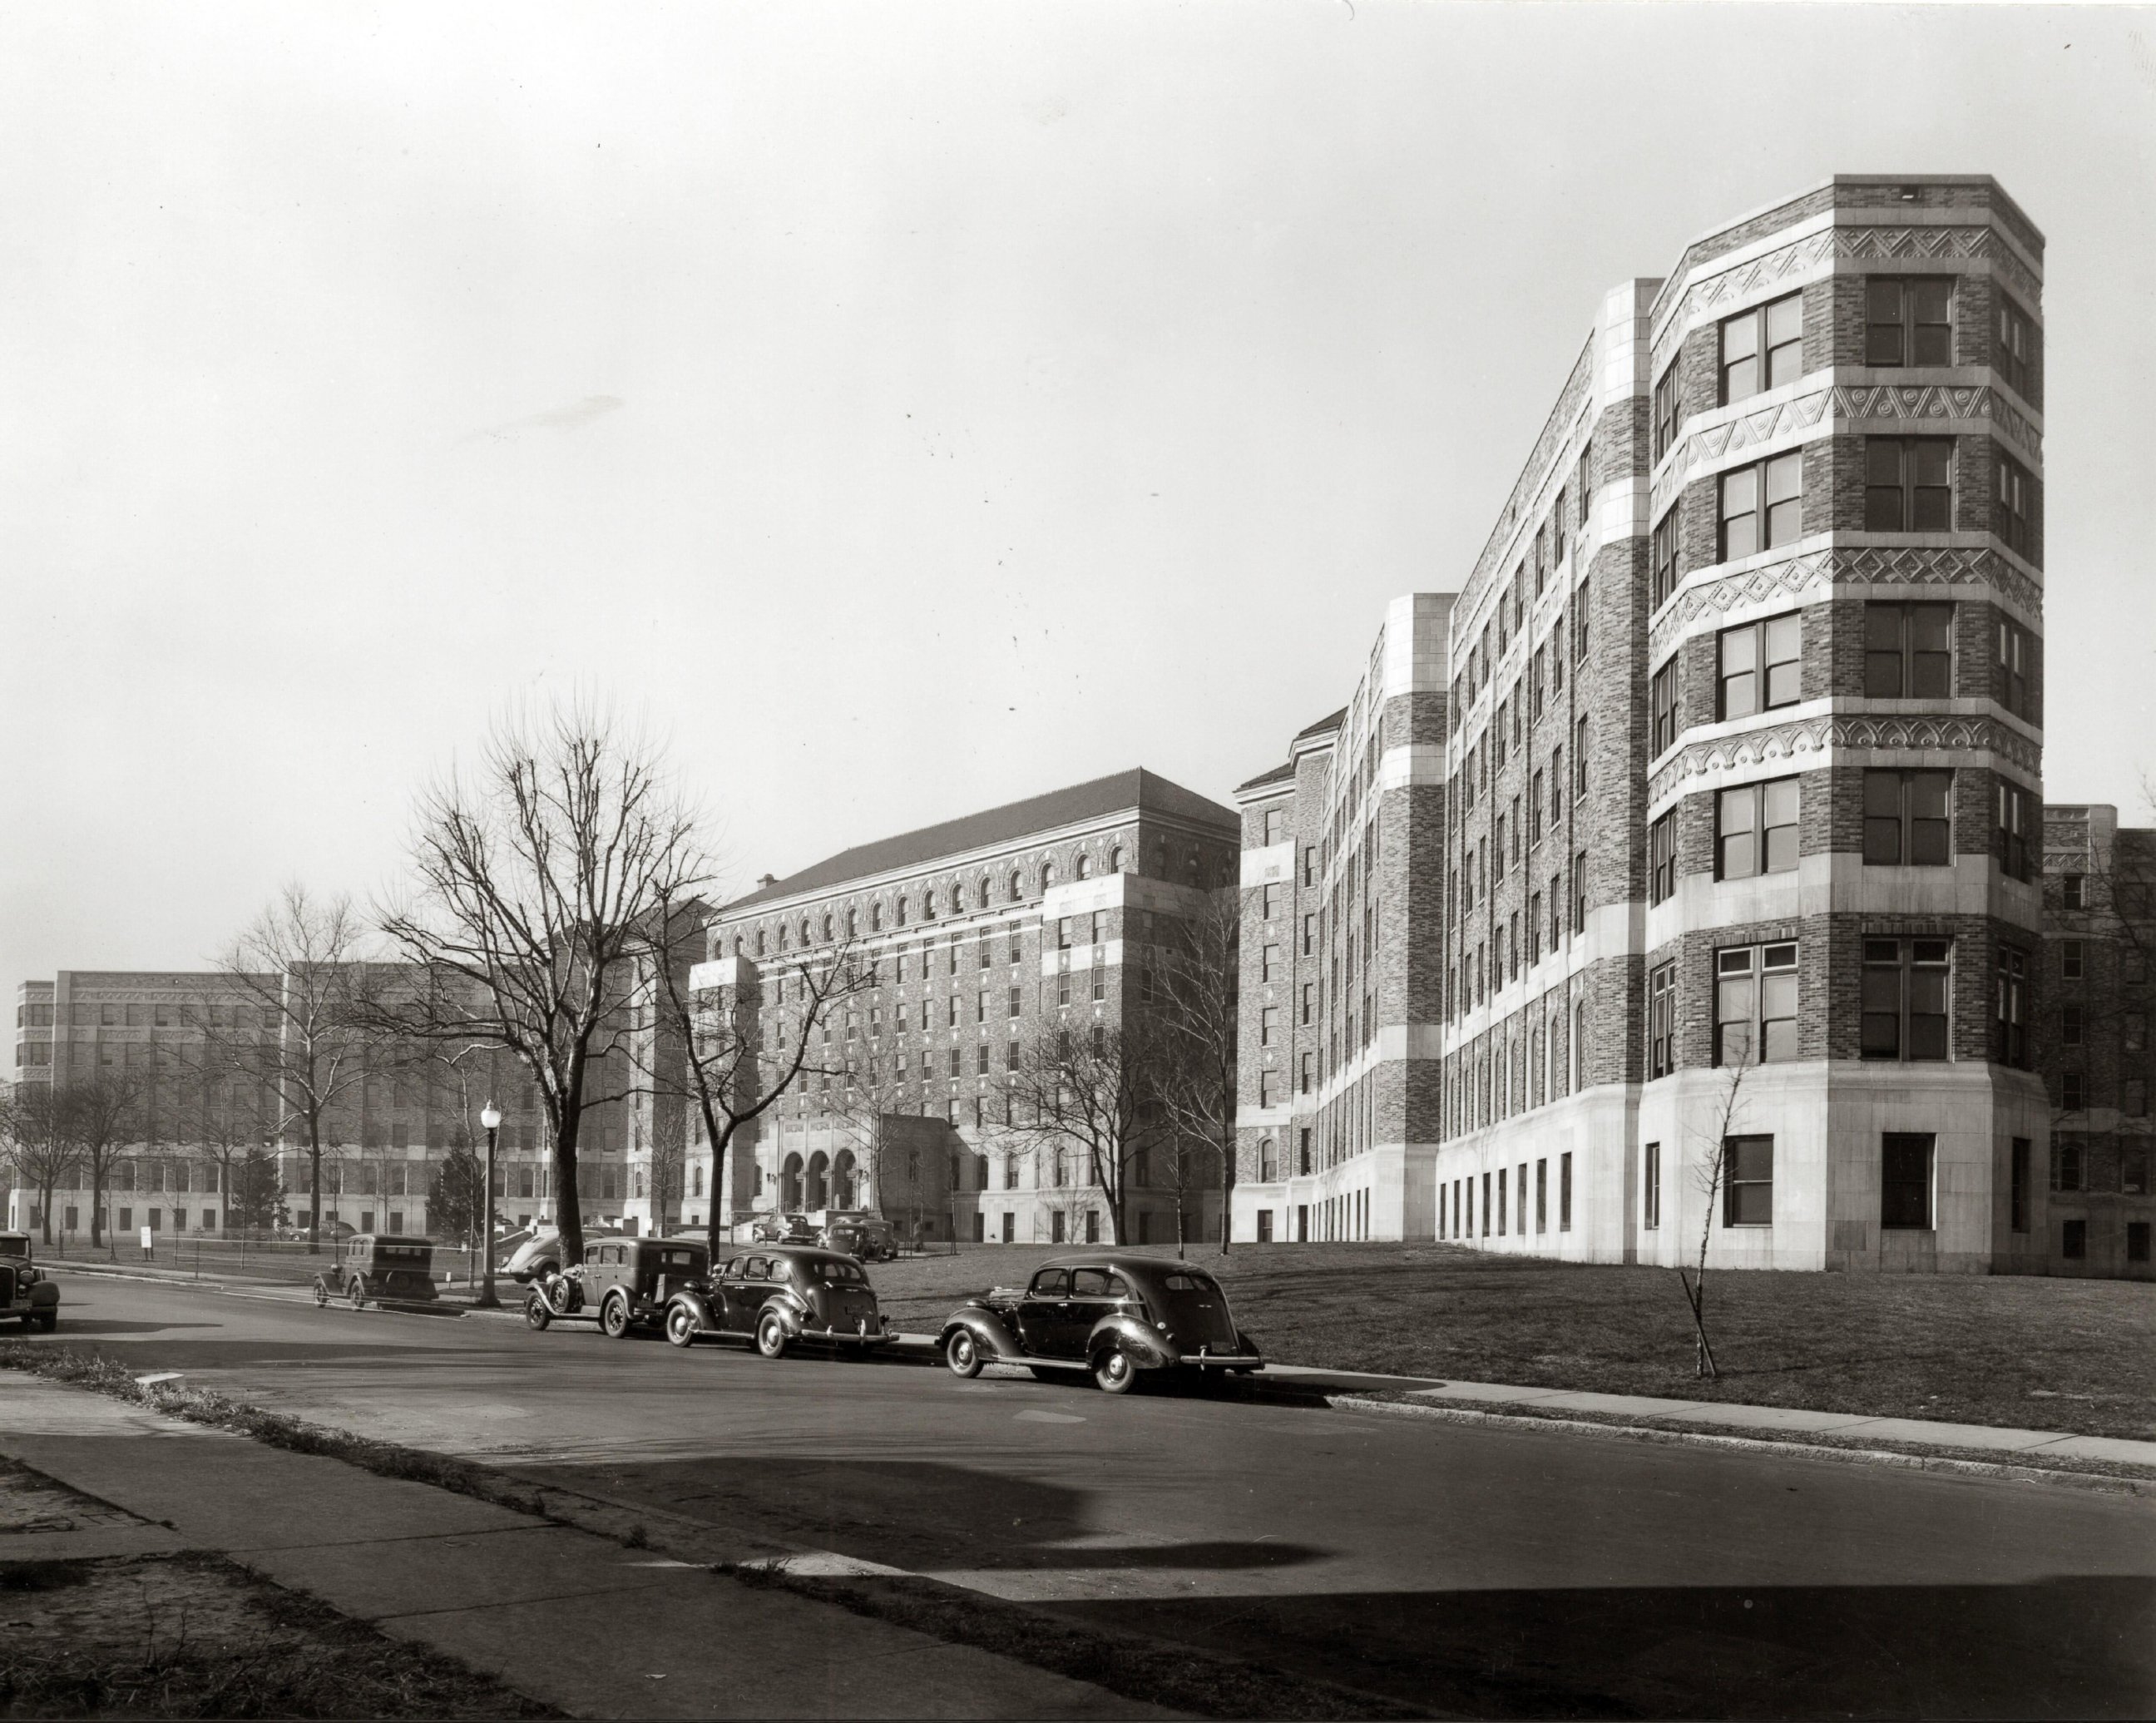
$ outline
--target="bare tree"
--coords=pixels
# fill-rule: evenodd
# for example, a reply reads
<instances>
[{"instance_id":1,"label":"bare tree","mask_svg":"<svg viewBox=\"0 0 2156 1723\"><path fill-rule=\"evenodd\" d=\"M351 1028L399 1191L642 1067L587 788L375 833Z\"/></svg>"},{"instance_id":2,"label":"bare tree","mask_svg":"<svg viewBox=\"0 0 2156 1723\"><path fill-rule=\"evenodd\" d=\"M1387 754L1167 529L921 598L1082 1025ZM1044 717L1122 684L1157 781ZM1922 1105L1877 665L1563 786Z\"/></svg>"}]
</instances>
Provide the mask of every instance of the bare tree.
<instances>
[{"instance_id":1,"label":"bare tree","mask_svg":"<svg viewBox=\"0 0 2156 1723\"><path fill-rule=\"evenodd\" d=\"M12 1167L21 1183L37 1191L43 1241L51 1244L53 1199L57 1190L73 1187L71 1183L80 1159L80 1147L70 1139L65 1118L67 1091L46 1082L16 1083L0 1101L0 1164Z\"/></svg>"},{"instance_id":2,"label":"bare tree","mask_svg":"<svg viewBox=\"0 0 2156 1723\"><path fill-rule=\"evenodd\" d=\"M1127 1200L1136 1168L1166 1135L1160 1094L1161 1059L1158 1036L1142 1023L1095 1024L1076 1031L1043 1026L1022 1045L1017 1062L1000 1080L1014 1136L1050 1157L1065 1148L1076 1151L1086 1175L1081 1184L1100 1192L1108 1212L1112 1243L1122 1243L1127 1227Z\"/></svg>"},{"instance_id":3,"label":"bare tree","mask_svg":"<svg viewBox=\"0 0 2156 1723\"><path fill-rule=\"evenodd\" d=\"M656 747L591 702L573 702L499 722L470 772L452 771L419 796L410 850L416 882L408 901L384 909L380 924L398 954L419 966L425 984L391 1015L400 1031L432 1041L505 1047L531 1072L550 1127L557 1225L570 1260L583 1245L577 1176L581 1119L587 1108L627 1094L602 1093L609 1068L629 1071L629 1016L634 954L648 939L650 917L692 896L710 871L693 812L674 790Z\"/></svg>"},{"instance_id":4,"label":"bare tree","mask_svg":"<svg viewBox=\"0 0 2156 1723\"><path fill-rule=\"evenodd\" d=\"M1169 923L1175 929L1152 970L1154 999L1140 1003L1156 1020L1162 1054L1161 1103L1169 1127L1157 1160L1178 1196L1178 1249L1182 1255L1186 1237L1186 1196L1215 1169L1220 1177L1222 1252L1229 1250L1234 1172L1239 1020L1240 891L1233 887L1209 894L1204 906L1194 917Z\"/></svg>"},{"instance_id":5,"label":"bare tree","mask_svg":"<svg viewBox=\"0 0 2156 1723\"><path fill-rule=\"evenodd\" d=\"M714 1190L707 1228L712 1255L721 1252L727 1157L741 1133L806 1078L844 1079L848 1072L841 1059L824 1057L823 1031L845 1001L875 986L874 969L857 959L851 943L842 943L757 975L755 986L691 991L689 969L663 953L646 951L654 1044L671 1043L679 1056L640 1073L656 1093L677 1092L693 1108L712 1158ZM670 903L651 921L652 927L673 928Z\"/></svg>"},{"instance_id":6,"label":"bare tree","mask_svg":"<svg viewBox=\"0 0 2156 1723\"><path fill-rule=\"evenodd\" d=\"M91 1241L93 1247L103 1242L104 1200L116 1163L130 1145L140 1139L144 1111L143 1086L139 1075L123 1069L115 1069L68 1083L61 1093L59 1114L64 1134L75 1149L81 1165L88 1172L91 1208Z\"/></svg>"},{"instance_id":7,"label":"bare tree","mask_svg":"<svg viewBox=\"0 0 2156 1723\"><path fill-rule=\"evenodd\" d=\"M225 998L209 998L192 1010L204 1038L203 1057L210 1068L226 1073L252 1072L268 1080L275 1113L268 1133L280 1140L296 1132L307 1152L309 1165L309 1237L311 1248L320 1248L325 1125L365 1075L366 1050L362 1020L372 975L362 961L364 922L346 897L317 898L300 882L289 882L218 960Z\"/></svg>"},{"instance_id":8,"label":"bare tree","mask_svg":"<svg viewBox=\"0 0 2156 1723\"><path fill-rule=\"evenodd\" d=\"M223 1207L228 1228L239 1223L233 1219L232 1193L241 1167L250 1155L259 1155L275 1134L278 1120L266 1108L259 1060L250 1057L235 1063L217 1057L221 1044L206 1042L200 1049L184 1116L187 1134L218 1170L217 1187L223 1198Z\"/></svg>"},{"instance_id":9,"label":"bare tree","mask_svg":"<svg viewBox=\"0 0 2156 1723\"><path fill-rule=\"evenodd\" d=\"M1712 1137L1703 1143L1705 1155L1694 1170L1694 1180L1703 1197L1701 1242L1694 1277L1688 1280L1681 1264L1676 1270L1693 1321L1696 1335L1696 1376L1718 1379L1718 1369L1712 1354L1705 1314L1705 1292L1708 1249L1718 1209L1726 1200L1732 1133L1749 1065L1740 1062L1727 1067Z\"/></svg>"}]
</instances>

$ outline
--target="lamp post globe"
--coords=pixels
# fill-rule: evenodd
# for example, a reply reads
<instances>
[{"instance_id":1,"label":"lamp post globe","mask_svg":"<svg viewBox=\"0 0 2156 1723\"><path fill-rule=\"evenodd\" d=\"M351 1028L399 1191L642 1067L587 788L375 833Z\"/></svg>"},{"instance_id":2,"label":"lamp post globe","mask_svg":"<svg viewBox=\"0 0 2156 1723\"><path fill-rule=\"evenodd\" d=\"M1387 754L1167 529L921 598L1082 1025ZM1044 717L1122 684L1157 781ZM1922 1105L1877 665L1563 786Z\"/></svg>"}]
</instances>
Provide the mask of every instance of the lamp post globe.
<instances>
[{"instance_id":1,"label":"lamp post globe","mask_svg":"<svg viewBox=\"0 0 2156 1723\"><path fill-rule=\"evenodd\" d=\"M494 1249L496 1143L502 1115L490 1098L481 1109L480 1120L486 1134L486 1151L481 1246L483 1263L480 1288L475 1303L480 1308L496 1308L499 1303L494 1287Z\"/></svg>"}]
</instances>

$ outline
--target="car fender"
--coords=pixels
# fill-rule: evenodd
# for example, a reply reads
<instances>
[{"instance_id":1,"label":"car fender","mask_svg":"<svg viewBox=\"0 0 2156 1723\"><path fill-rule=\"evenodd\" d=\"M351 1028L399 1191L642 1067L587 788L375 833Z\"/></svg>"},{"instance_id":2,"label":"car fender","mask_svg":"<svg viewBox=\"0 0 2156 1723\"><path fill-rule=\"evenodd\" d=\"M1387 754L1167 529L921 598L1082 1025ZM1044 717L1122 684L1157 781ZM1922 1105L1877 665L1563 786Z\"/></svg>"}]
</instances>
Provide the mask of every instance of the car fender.
<instances>
[{"instance_id":1,"label":"car fender","mask_svg":"<svg viewBox=\"0 0 2156 1723\"><path fill-rule=\"evenodd\" d=\"M1111 1348L1120 1347L1140 1368L1161 1368L1179 1362L1180 1352L1151 1325L1127 1314L1118 1312L1102 1318L1089 1334L1086 1351L1089 1362Z\"/></svg>"},{"instance_id":2,"label":"car fender","mask_svg":"<svg viewBox=\"0 0 2156 1723\"><path fill-rule=\"evenodd\" d=\"M55 1283L42 1279L28 1288L30 1305L33 1309L56 1305L59 1303L59 1289Z\"/></svg>"},{"instance_id":3,"label":"car fender","mask_svg":"<svg viewBox=\"0 0 2156 1723\"><path fill-rule=\"evenodd\" d=\"M762 1317L774 1314L779 1318L789 1340L799 1339L803 1331L802 1311L798 1304L783 1294L768 1299L759 1313L756 1330L760 1330Z\"/></svg>"},{"instance_id":4,"label":"car fender","mask_svg":"<svg viewBox=\"0 0 2156 1723\"><path fill-rule=\"evenodd\" d=\"M673 1290L668 1301L668 1309L676 1304L686 1305L694 1314L699 1330L716 1333L722 1326L717 1319L713 1300L706 1293L694 1288L684 1288Z\"/></svg>"},{"instance_id":5,"label":"car fender","mask_svg":"<svg viewBox=\"0 0 2156 1723\"><path fill-rule=\"evenodd\" d=\"M997 1314L983 1307L970 1305L961 1309L948 1318L939 1335L938 1348L947 1346L952 1334L963 1328L973 1333L976 1343L990 1358L1000 1361L1021 1360L1025 1356L1023 1346L1008 1324Z\"/></svg>"}]
</instances>

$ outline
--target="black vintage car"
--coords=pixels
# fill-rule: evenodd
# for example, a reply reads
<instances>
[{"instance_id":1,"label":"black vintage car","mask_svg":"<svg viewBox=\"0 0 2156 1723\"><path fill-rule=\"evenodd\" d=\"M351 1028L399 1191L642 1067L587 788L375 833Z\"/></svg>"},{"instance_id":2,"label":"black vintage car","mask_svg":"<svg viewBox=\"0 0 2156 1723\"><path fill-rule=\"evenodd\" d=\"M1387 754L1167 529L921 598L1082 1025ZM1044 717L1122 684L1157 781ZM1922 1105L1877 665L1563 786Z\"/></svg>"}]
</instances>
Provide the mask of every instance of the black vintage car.
<instances>
[{"instance_id":1,"label":"black vintage car","mask_svg":"<svg viewBox=\"0 0 2156 1723\"><path fill-rule=\"evenodd\" d=\"M566 1272L544 1275L527 1294L523 1312L532 1329L544 1330L555 1319L593 1319L608 1338L624 1338L634 1326L660 1323L675 1294L684 1286L704 1283L708 1265L708 1249L702 1239L628 1237L596 1241L584 1246L583 1262Z\"/></svg>"},{"instance_id":2,"label":"black vintage car","mask_svg":"<svg viewBox=\"0 0 2156 1723\"><path fill-rule=\"evenodd\" d=\"M1264 1360L1252 1339L1236 1330L1225 1295L1212 1277L1183 1263L1112 1252L1055 1258L1036 1271L1024 1290L998 1288L968 1302L947 1319L940 1342L947 1366L961 1377L973 1377L988 1363L1024 1364L1040 1377L1089 1372L1100 1387L1111 1393L1126 1393L1143 1377L1219 1369L1241 1375L1263 1368Z\"/></svg>"},{"instance_id":3,"label":"black vintage car","mask_svg":"<svg viewBox=\"0 0 2156 1723\"><path fill-rule=\"evenodd\" d=\"M850 1257L814 1247L759 1245L729 1260L705 1282L685 1285L672 1299L665 1311L665 1337L676 1346L690 1347L701 1334L748 1338L765 1358L780 1358L795 1341L863 1351L886 1345L893 1336L865 1269Z\"/></svg>"},{"instance_id":4,"label":"black vintage car","mask_svg":"<svg viewBox=\"0 0 2156 1723\"><path fill-rule=\"evenodd\" d=\"M25 1330L34 1327L50 1333L57 1326L59 1298L59 1286L33 1265L31 1236L26 1232L0 1231L0 1319L18 1318Z\"/></svg>"},{"instance_id":5,"label":"black vintage car","mask_svg":"<svg viewBox=\"0 0 2156 1723\"><path fill-rule=\"evenodd\" d=\"M432 1243L429 1239L358 1232L337 1242L333 1266L316 1275L313 1289L316 1305L326 1306L334 1296L342 1295L357 1309L371 1299L380 1304L431 1303L439 1297L431 1271Z\"/></svg>"}]
</instances>

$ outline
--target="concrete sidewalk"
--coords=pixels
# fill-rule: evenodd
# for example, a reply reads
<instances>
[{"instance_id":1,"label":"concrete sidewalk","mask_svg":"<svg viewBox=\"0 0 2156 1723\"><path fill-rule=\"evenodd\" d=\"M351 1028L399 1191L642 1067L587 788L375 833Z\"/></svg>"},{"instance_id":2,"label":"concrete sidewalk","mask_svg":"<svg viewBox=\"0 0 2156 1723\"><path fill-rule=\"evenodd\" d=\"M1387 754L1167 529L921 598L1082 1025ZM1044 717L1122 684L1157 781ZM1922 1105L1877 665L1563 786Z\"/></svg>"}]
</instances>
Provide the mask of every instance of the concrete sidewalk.
<instances>
[{"instance_id":1,"label":"concrete sidewalk","mask_svg":"<svg viewBox=\"0 0 2156 1723\"><path fill-rule=\"evenodd\" d=\"M1404 1391L1410 1400L1471 1410L1587 1413L1604 1417L1652 1419L1788 1441L1814 1436L1958 1453L1983 1453L2016 1464L2041 1465L2051 1460L2097 1461L2156 1468L2156 1442L2046 1431L1717 1402L1690 1401L1489 1383L1430 1381L1276 1365L1266 1374L1287 1384L1348 1396L1376 1391Z\"/></svg>"},{"instance_id":2,"label":"concrete sidewalk","mask_svg":"<svg viewBox=\"0 0 2156 1723\"><path fill-rule=\"evenodd\" d=\"M680 1561L431 1486L386 1478L329 1458L295 1453L19 1372L0 1372L0 1453L170 1532L168 1547L213 1550L284 1587L312 1594L346 1615L454 1656L536 1700L587 1716L1134 1718L1176 1715L969 1647L957 1646L783 1592L747 1586Z\"/></svg>"}]
</instances>

